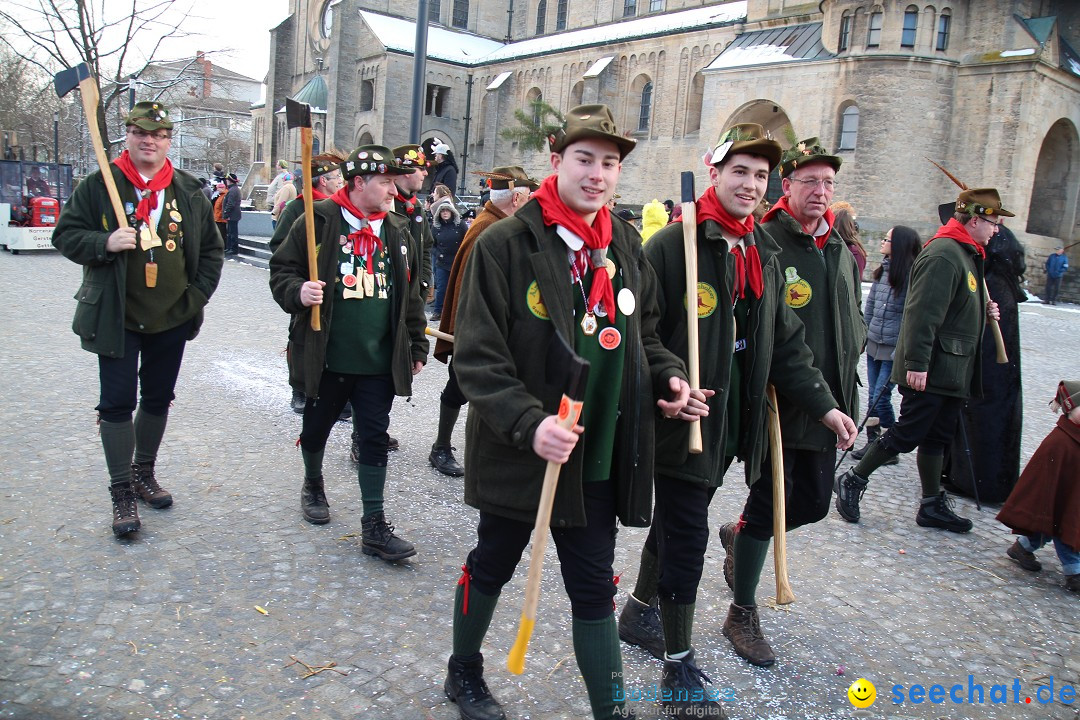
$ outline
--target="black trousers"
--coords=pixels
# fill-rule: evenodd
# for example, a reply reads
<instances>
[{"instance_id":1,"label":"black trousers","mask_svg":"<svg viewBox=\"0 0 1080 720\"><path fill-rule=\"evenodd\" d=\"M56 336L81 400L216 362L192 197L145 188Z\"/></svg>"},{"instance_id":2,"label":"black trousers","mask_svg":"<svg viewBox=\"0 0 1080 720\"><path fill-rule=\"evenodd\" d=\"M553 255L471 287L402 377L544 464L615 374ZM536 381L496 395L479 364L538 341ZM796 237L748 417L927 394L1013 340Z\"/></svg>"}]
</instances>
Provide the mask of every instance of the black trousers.
<instances>
[{"instance_id":1,"label":"black trousers","mask_svg":"<svg viewBox=\"0 0 1080 720\"><path fill-rule=\"evenodd\" d=\"M448 406L460 408L468 402L463 394L458 383L453 363L453 358L451 357L448 367L448 379L445 387L441 395L441 403Z\"/></svg>"},{"instance_id":2,"label":"black trousers","mask_svg":"<svg viewBox=\"0 0 1080 720\"><path fill-rule=\"evenodd\" d=\"M550 532L558 553L564 585L571 604L573 617L585 620L601 620L613 615L613 597L616 592L612 569L617 531L615 511L615 483L611 481L583 483L583 492L587 523L585 527L551 528ZM514 520L481 511L477 530L478 540L476 547L469 553L466 563L474 588L487 595L496 595L511 578L534 529L534 523Z\"/></svg>"},{"instance_id":3,"label":"black trousers","mask_svg":"<svg viewBox=\"0 0 1080 720\"><path fill-rule=\"evenodd\" d=\"M324 369L320 382L318 397L308 397L303 416L302 432L300 438L301 447L310 452L318 452L323 450L332 428L337 421L347 401L352 403L354 425L357 431L360 447L359 464L384 468L387 464L387 453L389 417L394 397L394 386L391 374L377 375L359 375L335 373Z\"/></svg>"},{"instance_id":4,"label":"black trousers","mask_svg":"<svg viewBox=\"0 0 1080 720\"><path fill-rule=\"evenodd\" d=\"M657 474L654 481L655 500L652 524L644 547L656 556L659 562L658 596L663 600L684 605L694 603L703 570L704 558L709 538L708 509L717 488ZM732 458L726 458L725 468L730 465Z\"/></svg>"},{"instance_id":5,"label":"black trousers","mask_svg":"<svg viewBox=\"0 0 1080 720\"><path fill-rule=\"evenodd\" d=\"M820 452L784 448L785 526L787 531L822 520L828 513L832 500L832 492L836 454L835 448ZM751 487L743 512L742 519L745 524L741 531L758 540L766 541L773 537L773 488L771 464L767 459L762 468L761 476Z\"/></svg>"},{"instance_id":6,"label":"black trousers","mask_svg":"<svg viewBox=\"0 0 1080 720\"><path fill-rule=\"evenodd\" d=\"M901 404L900 415L896 423L882 436L885 446L896 453L909 453L917 447L928 455L942 455L955 436L960 413L965 399L926 392L921 392L900 386Z\"/></svg>"},{"instance_id":7,"label":"black trousers","mask_svg":"<svg viewBox=\"0 0 1080 720\"><path fill-rule=\"evenodd\" d=\"M166 415L170 404L175 397L174 392L187 340L191 332L191 320L175 328L158 333L146 334L125 330L124 343L124 354L122 358L99 357L100 398L96 409L101 420L117 423L130 421L136 408L137 395L143 411L156 416Z\"/></svg>"}]
</instances>

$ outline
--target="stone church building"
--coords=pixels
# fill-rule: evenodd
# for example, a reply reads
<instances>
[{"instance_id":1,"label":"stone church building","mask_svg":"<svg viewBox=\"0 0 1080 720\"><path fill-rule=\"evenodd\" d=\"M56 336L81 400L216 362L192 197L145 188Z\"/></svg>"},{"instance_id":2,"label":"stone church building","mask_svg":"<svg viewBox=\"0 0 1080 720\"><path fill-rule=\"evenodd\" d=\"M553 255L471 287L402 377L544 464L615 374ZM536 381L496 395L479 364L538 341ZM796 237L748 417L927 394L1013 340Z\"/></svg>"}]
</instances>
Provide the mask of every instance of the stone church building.
<instances>
[{"instance_id":1,"label":"stone church building","mask_svg":"<svg viewBox=\"0 0 1080 720\"><path fill-rule=\"evenodd\" d=\"M477 190L471 171L518 162L537 175L547 174L547 153L523 152L499 131L517 124L513 113L538 97L560 110L585 102L604 102L613 108L620 127L639 142L625 164L618 189L625 204L677 197L681 170L695 169L699 193L708 181L701 157L725 126L738 121L760 122L786 147L791 137L818 136L844 158L835 196L856 206L866 242L896 224L910 225L925 235L937 227L936 206L955 197L957 190L926 158L938 161L970 186L995 185L1016 217L1007 223L1027 248L1031 288L1041 290L1043 261L1056 244L1080 241L1080 11L1080 4L1069 0L740 0L429 0L427 80L421 140L438 136L454 150L466 194ZM397 0L291 0L291 14L273 30L266 105L255 108L256 160L297 159L299 134L287 129L283 109L286 96L311 102L317 142L347 150L372 140L390 146L409 142L416 3ZM1080 272L1067 273L1062 296L1080 300ZM1080 266L1080 245L1067 250L1074 266Z\"/></svg>"}]
</instances>

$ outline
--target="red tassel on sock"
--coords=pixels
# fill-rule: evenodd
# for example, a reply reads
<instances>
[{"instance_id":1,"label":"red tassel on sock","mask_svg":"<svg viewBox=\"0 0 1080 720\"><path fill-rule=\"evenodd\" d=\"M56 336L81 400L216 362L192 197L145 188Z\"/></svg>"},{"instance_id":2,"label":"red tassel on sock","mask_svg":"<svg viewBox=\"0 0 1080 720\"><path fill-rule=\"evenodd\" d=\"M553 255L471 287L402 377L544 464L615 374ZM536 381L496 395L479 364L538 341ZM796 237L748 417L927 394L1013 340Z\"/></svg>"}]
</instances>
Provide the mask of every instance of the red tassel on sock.
<instances>
[{"instance_id":1,"label":"red tassel on sock","mask_svg":"<svg viewBox=\"0 0 1080 720\"><path fill-rule=\"evenodd\" d=\"M464 592L462 610L463 615L468 615L468 609L469 589L471 577L467 565L463 565L461 568L463 572L457 583L458 586L464 585Z\"/></svg>"}]
</instances>

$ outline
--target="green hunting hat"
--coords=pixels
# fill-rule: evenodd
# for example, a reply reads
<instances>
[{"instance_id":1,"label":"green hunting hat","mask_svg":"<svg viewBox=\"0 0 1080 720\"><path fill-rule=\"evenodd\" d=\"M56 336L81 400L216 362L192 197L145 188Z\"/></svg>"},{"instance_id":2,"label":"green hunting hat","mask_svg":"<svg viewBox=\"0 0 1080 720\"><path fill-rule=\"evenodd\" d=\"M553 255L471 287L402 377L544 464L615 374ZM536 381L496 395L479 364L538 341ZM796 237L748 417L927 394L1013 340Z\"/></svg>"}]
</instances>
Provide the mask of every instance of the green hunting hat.
<instances>
[{"instance_id":1,"label":"green hunting hat","mask_svg":"<svg viewBox=\"0 0 1080 720\"><path fill-rule=\"evenodd\" d=\"M415 167L402 167L397 164L393 153L389 148L379 145L363 145L354 150L348 157L341 167L344 179L348 180L354 177L373 174L392 175L402 175L414 172Z\"/></svg>"},{"instance_id":2,"label":"green hunting hat","mask_svg":"<svg viewBox=\"0 0 1080 720\"><path fill-rule=\"evenodd\" d=\"M959 194L955 206L957 212L987 216L1015 217L1014 213L1004 209L998 192L995 188L973 188L964 190Z\"/></svg>"},{"instance_id":3,"label":"green hunting hat","mask_svg":"<svg viewBox=\"0 0 1080 720\"><path fill-rule=\"evenodd\" d=\"M761 125L756 123L740 123L731 127L722 134L711 152L709 164L718 165L731 155L742 153L762 156L768 160L770 172L780 161L782 150L780 144L769 136Z\"/></svg>"},{"instance_id":4,"label":"green hunting hat","mask_svg":"<svg viewBox=\"0 0 1080 720\"><path fill-rule=\"evenodd\" d=\"M551 152L561 153L567 146L582 139L593 138L611 141L618 146L621 160L636 147L636 141L618 132L611 110L604 104L593 104L574 107L566 114L563 128L548 137Z\"/></svg>"},{"instance_id":5,"label":"green hunting hat","mask_svg":"<svg viewBox=\"0 0 1080 720\"><path fill-rule=\"evenodd\" d=\"M135 104L125 120L125 125L134 125L143 130L150 131L161 129L172 130L173 124L169 118L169 111L162 102L142 101Z\"/></svg>"},{"instance_id":6,"label":"green hunting hat","mask_svg":"<svg viewBox=\"0 0 1080 720\"><path fill-rule=\"evenodd\" d=\"M417 144L406 144L393 148L392 152L398 165L403 168L426 169L430 167L431 163L426 156L422 146Z\"/></svg>"},{"instance_id":7,"label":"green hunting hat","mask_svg":"<svg viewBox=\"0 0 1080 720\"><path fill-rule=\"evenodd\" d=\"M518 188L528 188L531 192L539 189L540 183L530 177L521 166L502 166L493 168L491 172L476 172L475 174L487 178L487 186L493 190L504 190Z\"/></svg>"},{"instance_id":8,"label":"green hunting hat","mask_svg":"<svg viewBox=\"0 0 1080 720\"><path fill-rule=\"evenodd\" d=\"M781 177L788 177L795 169L816 163L824 163L830 165L835 171L839 170L842 163L842 158L831 154L822 146L818 137L812 137L800 142L793 147L784 152L780 160L779 173Z\"/></svg>"}]
</instances>

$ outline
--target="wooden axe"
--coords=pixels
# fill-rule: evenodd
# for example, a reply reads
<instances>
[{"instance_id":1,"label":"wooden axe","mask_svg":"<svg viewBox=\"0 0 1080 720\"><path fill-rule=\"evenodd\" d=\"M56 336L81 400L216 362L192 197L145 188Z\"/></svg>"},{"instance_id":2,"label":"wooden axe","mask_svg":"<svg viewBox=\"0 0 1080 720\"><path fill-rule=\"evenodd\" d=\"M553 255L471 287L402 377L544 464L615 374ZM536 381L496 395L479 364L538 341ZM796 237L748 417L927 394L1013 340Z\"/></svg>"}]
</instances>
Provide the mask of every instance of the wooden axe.
<instances>
[{"instance_id":1,"label":"wooden axe","mask_svg":"<svg viewBox=\"0 0 1080 720\"><path fill-rule=\"evenodd\" d=\"M994 318L987 316L987 320L990 326L994 339L996 350L996 362L999 364L1006 364L1009 362L1002 334L998 320ZM983 284L983 292L984 302L987 306L991 301L984 279Z\"/></svg>"},{"instance_id":2,"label":"wooden axe","mask_svg":"<svg viewBox=\"0 0 1080 720\"><path fill-rule=\"evenodd\" d=\"M81 99L94 152L100 170L118 223L118 227L125 228L129 227L120 196L112 173L108 156L102 140L98 123L98 107L101 99L96 81L91 75L87 63L81 63L74 67L63 70L54 76L54 84L58 97L63 97L78 86L80 91Z\"/></svg>"},{"instance_id":3,"label":"wooden axe","mask_svg":"<svg viewBox=\"0 0 1080 720\"><path fill-rule=\"evenodd\" d=\"M309 272L309 281L318 282L318 273L315 243L311 170L312 149L313 143L310 105L286 98L286 111L287 127L291 129L299 127L301 129L303 198ZM320 312L320 305L311 305L311 326L314 331L321 331Z\"/></svg>"},{"instance_id":4,"label":"wooden axe","mask_svg":"<svg viewBox=\"0 0 1080 720\"><path fill-rule=\"evenodd\" d=\"M429 327L425 327L425 334L454 344L454 335L435 329Z\"/></svg>"},{"instance_id":5,"label":"wooden axe","mask_svg":"<svg viewBox=\"0 0 1080 720\"><path fill-rule=\"evenodd\" d=\"M520 675L524 670L525 655L535 622L540 590L541 573L553 505L561 464L549 461L546 468L532 539L532 546L525 598L517 636L507 660L508 671ZM558 426L571 430L581 416L590 363L575 353L560 333L556 332L551 341L547 355L547 381L563 390L558 412Z\"/></svg>"},{"instance_id":6,"label":"wooden axe","mask_svg":"<svg viewBox=\"0 0 1080 720\"><path fill-rule=\"evenodd\" d=\"M795 599L788 580L786 553L786 507L783 450L776 392L773 384L768 384L767 390L768 430L772 472L773 519L773 542L774 568L776 583L776 602L781 605L793 603Z\"/></svg>"},{"instance_id":7,"label":"wooden axe","mask_svg":"<svg viewBox=\"0 0 1080 720\"><path fill-rule=\"evenodd\" d=\"M696 231L696 209L694 187L694 173L690 171L681 172L681 197L683 242L685 258L688 364L689 385L692 390L700 390L700 367L698 325L698 275ZM703 449L701 422L696 416L689 426L689 453L700 454Z\"/></svg>"}]
</instances>

